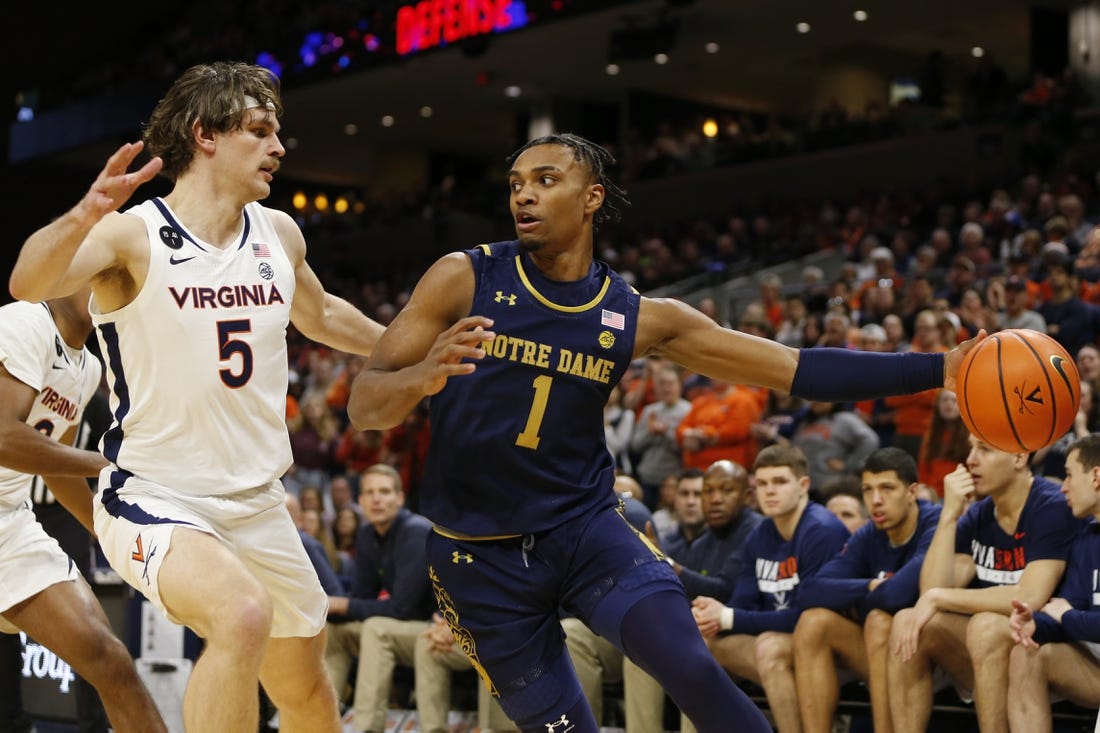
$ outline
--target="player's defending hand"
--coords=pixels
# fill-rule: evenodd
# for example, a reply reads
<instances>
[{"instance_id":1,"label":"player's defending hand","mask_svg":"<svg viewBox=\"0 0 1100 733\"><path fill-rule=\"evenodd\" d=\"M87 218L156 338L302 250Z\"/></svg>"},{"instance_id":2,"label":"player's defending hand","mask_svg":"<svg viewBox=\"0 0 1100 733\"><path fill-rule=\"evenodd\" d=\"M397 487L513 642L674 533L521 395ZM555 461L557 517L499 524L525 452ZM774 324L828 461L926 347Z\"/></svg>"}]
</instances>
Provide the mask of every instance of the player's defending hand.
<instances>
[{"instance_id":1,"label":"player's defending hand","mask_svg":"<svg viewBox=\"0 0 1100 733\"><path fill-rule=\"evenodd\" d=\"M491 341L495 338L495 333L487 330L494 324L491 319L480 316L469 316L460 320L437 337L425 358L418 366L425 371L423 380L424 386L422 390L425 396L433 395L441 391L450 377L469 374L475 371L476 365L468 360L480 360L486 355L480 344Z\"/></svg>"},{"instance_id":2,"label":"player's defending hand","mask_svg":"<svg viewBox=\"0 0 1100 733\"><path fill-rule=\"evenodd\" d=\"M1011 636L1014 642L1028 648L1038 648L1038 644L1032 639L1036 626L1031 609L1028 604L1014 599L1012 602L1013 610L1009 618Z\"/></svg>"},{"instance_id":3,"label":"player's defending hand","mask_svg":"<svg viewBox=\"0 0 1100 733\"><path fill-rule=\"evenodd\" d=\"M946 354L944 365L944 388L955 392L957 387L956 376L961 365L967 353L988 336L986 329L980 329L977 335L960 343Z\"/></svg>"},{"instance_id":4,"label":"player's defending hand","mask_svg":"<svg viewBox=\"0 0 1100 733\"><path fill-rule=\"evenodd\" d=\"M159 157L154 157L138 170L127 173L128 168L144 147L143 141L123 144L108 160L89 190L78 205L77 209L91 222L97 221L110 212L116 210L125 203L139 186L149 181L161 170L163 163Z\"/></svg>"}]
</instances>

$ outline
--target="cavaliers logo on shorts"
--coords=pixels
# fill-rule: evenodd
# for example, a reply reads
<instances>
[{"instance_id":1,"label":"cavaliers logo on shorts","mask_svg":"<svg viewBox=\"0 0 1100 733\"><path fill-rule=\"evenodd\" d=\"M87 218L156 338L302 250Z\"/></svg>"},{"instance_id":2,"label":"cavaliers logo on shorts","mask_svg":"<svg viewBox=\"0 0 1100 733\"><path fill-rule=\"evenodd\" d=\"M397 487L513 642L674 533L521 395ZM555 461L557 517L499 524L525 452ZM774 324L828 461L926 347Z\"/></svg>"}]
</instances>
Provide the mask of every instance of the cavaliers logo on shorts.
<instances>
[{"instance_id":1,"label":"cavaliers logo on shorts","mask_svg":"<svg viewBox=\"0 0 1100 733\"><path fill-rule=\"evenodd\" d=\"M142 535L140 533L135 540L134 549L131 554L131 560L143 564L142 579L148 584L150 583L148 575L149 563L155 555L157 551L157 545L151 545L147 550L144 546Z\"/></svg>"}]
</instances>

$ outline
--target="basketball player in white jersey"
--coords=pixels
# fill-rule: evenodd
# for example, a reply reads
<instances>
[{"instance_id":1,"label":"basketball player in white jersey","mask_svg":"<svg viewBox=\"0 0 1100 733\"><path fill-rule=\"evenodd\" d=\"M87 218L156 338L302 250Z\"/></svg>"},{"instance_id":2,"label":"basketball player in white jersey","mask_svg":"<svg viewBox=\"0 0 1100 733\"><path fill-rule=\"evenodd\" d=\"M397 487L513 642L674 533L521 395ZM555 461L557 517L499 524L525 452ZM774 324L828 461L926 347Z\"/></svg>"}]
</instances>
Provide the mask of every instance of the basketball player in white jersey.
<instances>
[{"instance_id":1,"label":"basketball player in white jersey","mask_svg":"<svg viewBox=\"0 0 1100 733\"><path fill-rule=\"evenodd\" d=\"M290 322L305 336L345 352L368 355L383 329L348 303L326 292L305 259L306 245L300 230L289 215L261 206L285 151L278 134L282 107L278 80L264 68L234 62L191 67L175 82L155 108L142 136L152 159L134 173L126 173L143 144L126 144L111 157L87 194L74 208L26 240L9 283L15 298L42 300L92 285L92 315L104 356L114 421L100 444L109 464L100 475L94 526L112 567L171 618L192 628L206 643L189 679L183 710L187 731L254 732L258 725L257 678L279 710L281 731L339 731L337 700L323 664L327 600L283 503L282 477L292 460L284 417L288 377L286 330ZM175 183L169 195L117 212L138 186L160 172Z\"/></svg>"},{"instance_id":2,"label":"basketball player in white jersey","mask_svg":"<svg viewBox=\"0 0 1100 733\"><path fill-rule=\"evenodd\" d=\"M42 303L15 302L0 307L0 600L0 630L10 633L20 630L61 657L97 689L115 731L166 731L152 698L141 681L126 646L115 636L105 613L75 565L37 521L30 500L34 475L54 474L44 480L60 502L91 531L92 523L92 495L85 477L94 476L106 462L98 453L71 448L83 411L100 383L101 365L84 345L91 331L88 307L89 290L84 289L71 296Z\"/></svg>"}]
</instances>

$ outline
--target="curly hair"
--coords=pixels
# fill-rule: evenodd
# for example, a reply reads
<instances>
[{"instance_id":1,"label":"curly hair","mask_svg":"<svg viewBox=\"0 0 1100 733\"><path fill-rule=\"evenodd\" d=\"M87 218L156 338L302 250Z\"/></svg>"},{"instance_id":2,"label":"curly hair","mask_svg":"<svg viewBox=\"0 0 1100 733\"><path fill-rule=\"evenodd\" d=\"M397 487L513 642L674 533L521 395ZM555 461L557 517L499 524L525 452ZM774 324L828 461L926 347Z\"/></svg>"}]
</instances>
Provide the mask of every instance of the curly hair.
<instances>
[{"instance_id":1,"label":"curly hair","mask_svg":"<svg viewBox=\"0 0 1100 733\"><path fill-rule=\"evenodd\" d=\"M601 146L575 134L567 133L556 133L533 139L522 146L506 159L509 164L513 164L522 153L531 148L542 145L561 145L574 151L574 160L582 163L587 167L596 183L603 185L605 192L604 203L594 216L594 227L608 221L617 221L621 219L623 209L630 205L626 192L611 180L608 175L608 169L616 165L617 161L611 153Z\"/></svg>"},{"instance_id":2,"label":"curly hair","mask_svg":"<svg viewBox=\"0 0 1100 733\"><path fill-rule=\"evenodd\" d=\"M215 62L192 66L175 81L154 109L142 135L148 154L161 157L163 164L161 174L173 182L188 169L194 157L193 125L197 122L203 130L225 132L241 128L248 108L255 106L265 107L278 118L283 114L280 80L266 68L240 62Z\"/></svg>"}]
</instances>

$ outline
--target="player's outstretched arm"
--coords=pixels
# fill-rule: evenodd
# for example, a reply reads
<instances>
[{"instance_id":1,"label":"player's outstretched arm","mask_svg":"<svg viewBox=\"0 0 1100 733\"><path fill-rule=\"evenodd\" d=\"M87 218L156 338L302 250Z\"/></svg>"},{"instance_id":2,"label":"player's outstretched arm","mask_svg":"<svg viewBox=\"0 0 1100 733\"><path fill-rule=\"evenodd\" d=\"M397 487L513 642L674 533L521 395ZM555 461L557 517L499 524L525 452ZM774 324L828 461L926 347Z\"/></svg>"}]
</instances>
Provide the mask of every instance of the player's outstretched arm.
<instances>
[{"instance_id":1,"label":"player's outstretched arm","mask_svg":"<svg viewBox=\"0 0 1100 733\"><path fill-rule=\"evenodd\" d=\"M770 340L718 326L713 320L681 301L642 297L640 306L634 356L655 355L664 356L694 372L732 383L762 386L788 392L798 363L798 351Z\"/></svg>"},{"instance_id":2,"label":"player's outstretched arm","mask_svg":"<svg viewBox=\"0 0 1100 733\"><path fill-rule=\"evenodd\" d=\"M125 144L111 156L91 187L78 204L60 217L31 235L24 244L9 279L9 291L15 299L36 302L71 294L102 272L118 263L111 243L118 231L108 226L94 238L96 245L82 246L100 222L127 201L137 187L150 180L160 171L163 162L156 157L134 172L126 171L143 147L141 142Z\"/></svg>"},{"instance_id":3,"label":"player's outstretched arm","mask_svg":"<svg viewBox=\"0 0 1100 733\"><path fill-rule=\"evenodd\" d=\"M685 303L666 299L642 298L635 352L637 356L651 354L663 355L698 373L729 382L767 387L815 401L833 402L861 400L893 395L910 394L944 386L953 387L955 376L965 354L984 337L984 332L946 354L862 352L838 348L793 349L769 340L723 328Z\"/></svg>"},{"instance_id":4,"label":"player's outstretched arm","mask_svg":"<svg viewBox=\"0 0 1100 733\"><path fill-rule=\"evenodd\" d=\"M396 425L425 397L439 392L449 378L472 373L483 354L480 343L494 339L489 318L469 315L475 286L472 266L464 253L455 253L439 259L422 277L408 302L378 341L365 368L352 384L348 405L348 416L357 430L387 429Z\"/></svg>"}]
</instances>

